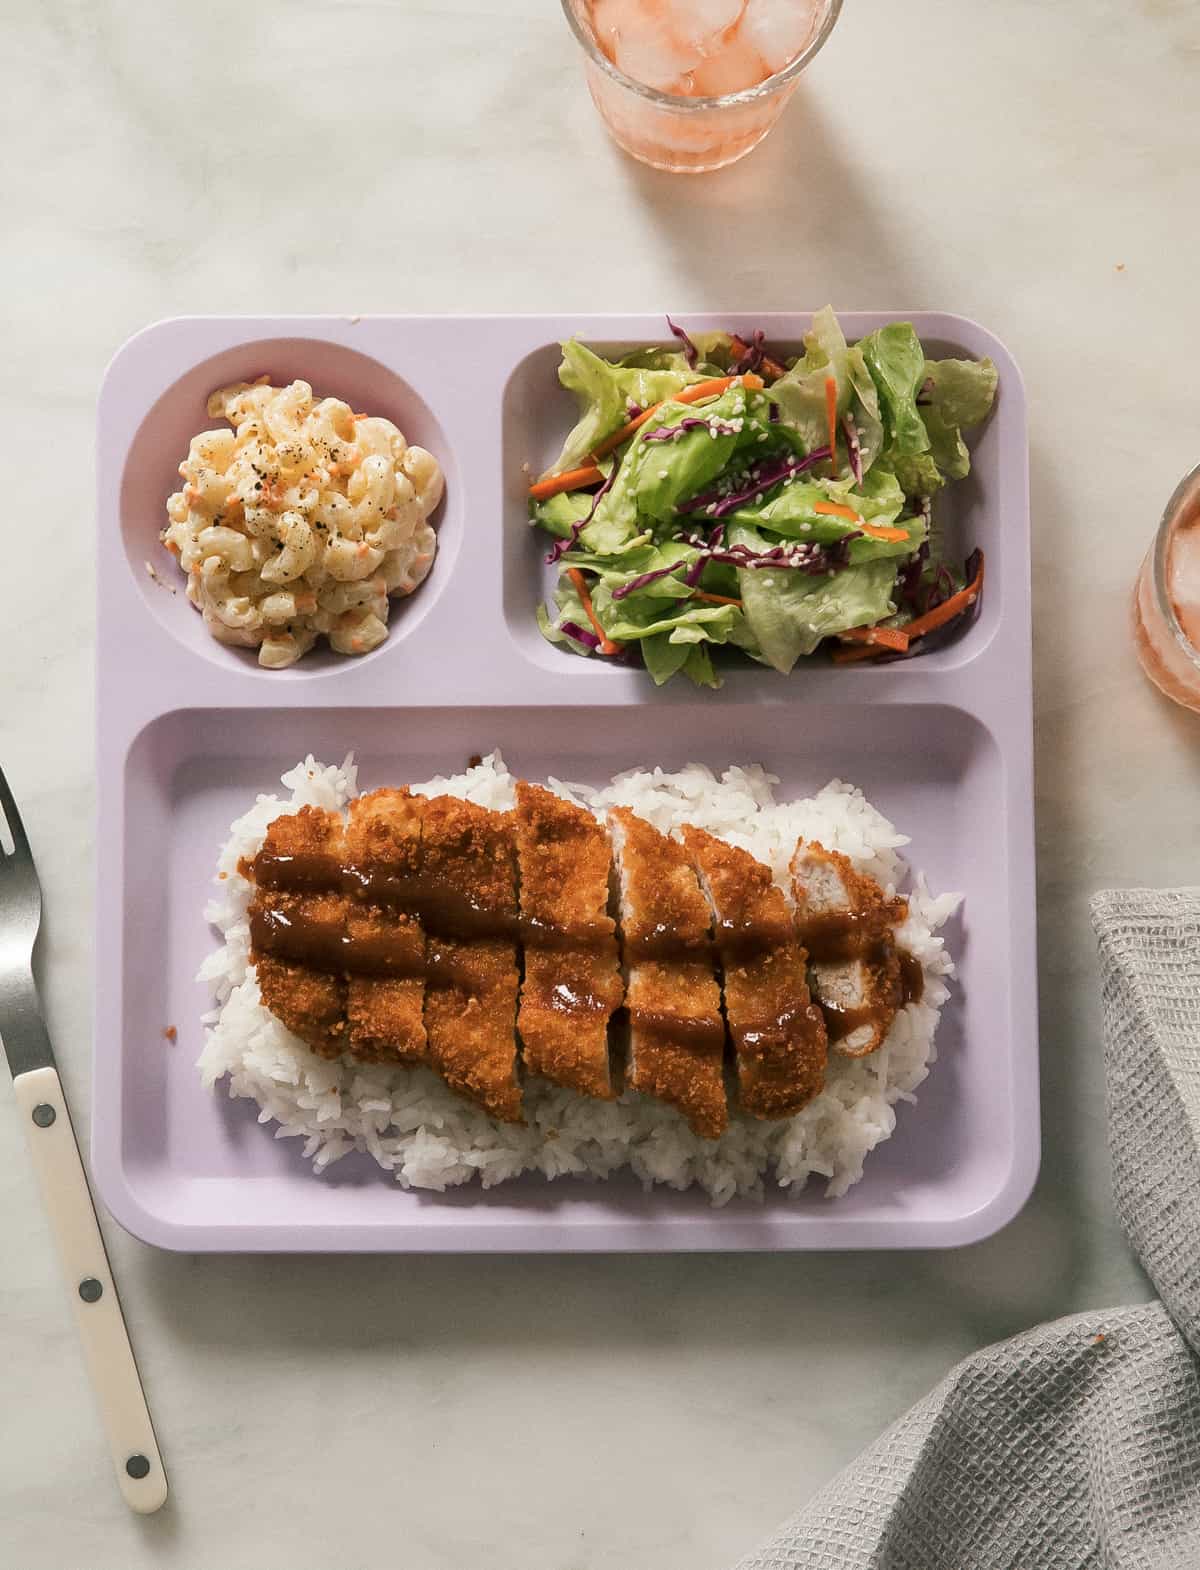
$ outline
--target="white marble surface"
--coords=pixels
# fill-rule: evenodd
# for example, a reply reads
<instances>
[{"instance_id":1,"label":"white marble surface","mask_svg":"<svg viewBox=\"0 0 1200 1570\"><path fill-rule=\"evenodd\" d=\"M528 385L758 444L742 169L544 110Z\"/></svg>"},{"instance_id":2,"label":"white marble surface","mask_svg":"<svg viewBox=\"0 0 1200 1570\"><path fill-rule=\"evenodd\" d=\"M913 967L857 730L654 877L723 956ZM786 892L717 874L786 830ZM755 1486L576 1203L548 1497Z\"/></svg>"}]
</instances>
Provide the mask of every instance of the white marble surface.
<instances>
[{"instance_id":1,"label":"white marble surface","mask_svg":"<svg viewBox=\"0 0 1200 1570\"><path fill-rule=\"evenodd\" d=\"M105 1226L174 1488L169 1508L148 1521L127 1514L110 1477L9 1096L0 1093L1 1560L25 1570L183 1570L403 1566L408 1570L718 1570L766 1532L965 1352L1043 1318L1146 1294L1110 1212L1088 893L1098 885L1191 880L1200 727L1152 695L1135 669L1125 622L1128 589L1164 498L1197 454L1194 366L1200 11L1187 0L1011 0L1003 6L848 0L839 30L773 139L740 168L690 183L641 170L609 146L589 107L555 0L260 0L255 4L0 0L3 351L0 356L0 452L5 482L0 629L0 756L25 810L47 892L46 1003L78 1125L87 1129L89 1093L93 404L103 365L120 340L153 317L189 312L815 307L951 308L988 322L1023 364L1031 407L1035 556L1045 1161L1037 1195L1020 1219L991 1241L951 1255L629 1259L184 1258L155 1252Z\"/></svg>"}]
</instances>

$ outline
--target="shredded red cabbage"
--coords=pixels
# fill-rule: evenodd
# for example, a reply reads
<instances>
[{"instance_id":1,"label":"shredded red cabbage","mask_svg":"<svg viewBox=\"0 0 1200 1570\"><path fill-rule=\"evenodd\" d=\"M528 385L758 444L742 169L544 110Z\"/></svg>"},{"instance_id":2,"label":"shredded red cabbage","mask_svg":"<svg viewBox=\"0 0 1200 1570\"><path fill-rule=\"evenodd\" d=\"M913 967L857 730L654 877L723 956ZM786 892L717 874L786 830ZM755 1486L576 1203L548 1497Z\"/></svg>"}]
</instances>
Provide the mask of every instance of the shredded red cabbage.
<instances>
[{"instance_id":1,"label":"shredded red cabbage","mask_svg":"<svg viewBox=\"0 0 1200 1570\"><path fill-rule=\"evenodd\" d=\"M853 531L837 541L826 544L814 542L794 542L782 543L765 551L756 551L747 546L737 544L704 549L705 561L720 562L749 570L776 568L819 574L837 571L849 565L849 547L851 540L862 537L861 531ZM695 540L684 540L694 544Z\"/></svg>"},{"instance_id":2,"label":"shredded red cabbage","mask_svg":"<svg viewBox=\"0 0 1200 1570\"><path fill-rule=\"evenodd\" d=\"M600 642L599 638L592 631L583 628L571 621L565 621L559 624L559 630L574 640L579 642L592 649L598 649Z\"/></svg>"},{"instance_id":3,"label":"shredded red cabbage","mask_svg":"<svg viewBox=\"0 0 1200 1570\"><path fill-rule=\"evenodd\" d=\"M812 575L822 575L842 570L850 564L849 547L852 540L862 537L862 531L851 531L837 541L826 544L815 542L783 542L764 551L756 551L745 545L724 543L724 525L719 525L708 539L698 535L678 535L670 543L689 546L697 551L697 557L688 565L683 581L687 587L695 589L706 566L712 563L723 563L745 570L774 569L799 571ZM654 582L678 572L683 563L677 563L642 574L611 590L613 601L620 600Z\"/></svg>"},{"instance_id":4,"label":"shredded red cabbage","mask_svg":"<svg viewBox=\"0 0 1200 1570\"><path fill-rule=\"evenodd\" d=\"M814 542L783 542L764 551L756 551L748 546L737 544L727 545L715 532L707 542L700 536L682 535L674 542L693 546L700 554L697 560L706 566L708 562L719 562L751 570L772 567L818 573L837 571L849 565L849 547L852 540L863 537L861 531L851 531L836 541L825 544Z\"/></svg>"},{"instance_id":5,"label":"shredded red cabbage","mask_svg":"<svg viewBox=\"0 0 1200 1570\"><path fill-rule=\"evenodd\" d=\"M612 590L612 600L620 600L656 581L671 575L677 571L682 563L676 562L667 567L654 570L640 575Z\"/></svg>"},{"instance_id":6,"label":"shredded red cabbage","mask_svg":"<svg viewBox=\"0 0 1200 1570\"><path fill-rule=\"evenodd\" d=\"M744 352L731 366L731 373L738 374L757 372L764 357L765 349L764 344L765 336L762 329L755 329Z\"/></svg>"},{"instance_id":7,"label":"shredded red cabbage","mask_svg":"<svg viewBox=\"0 0 1200 1570\"><path fill-rule=\"evenodd\" d=\"M626 403L626 414L627 420L631 421L638 418L645 412L642 406L638 404L633 398L627 398Z\"/></svg>"},{"instance_id":8,"label":"shredded red cabbage","mask_svg":"<svg viewBox=\"0 0 1200 1570\"><path fill-rule=\"evenodd\" d=\"M860 442L855 421L849 411L843 417L842 424L846 439L850 465L856 484L862 486L864 475Z\"/></svg>"},{"instance_id":9,"label":"shredded red cabbage","mask_svg":"<svg viewBox=\"0 0 1200 1570\"><path fill-rule=\"evenodd\" d=\"M685 416L678 424L661 426L643 435L643 443L672 441L677 439L689 430L705 429L718 435L738 435L740 426L717 417L705 418L694 416Z\"/></svg>"},{"instance_id":10,"label":"shredded red cabbage","mask_svg":"<svg viewBox=\"0 0 1200 1570\"><path fill-rule=\"evenodd\" d=\"M593 495L588 513L573 523L569 534L566 538L557 540L551 550L544 559L547 565L554 565L578 542L581 532L592 520L602 497L610 490L615 481L618 466L614 463L613 468Z\"/></svg>"},{"instance_id":11,"label":"shredded red cabbage","mask_svg":"<svg viewBox=\"0 0 1200 1570\"><path fill-rule=\"evenodd\" d=\"M741 488L731 492L721 489L703 493L681 503L677 511L684 514L703 513L710 517L721 518L792 476L802 473L830 457L830 449L826 446L815 450L803 458L788 456L773 459L751 467L738 477Z\"/></svg>"},{"instance_id":12,"label":"shredded red cabbage","mask_svg":"<svg viewBox=\"0 0 1200 1570\"><path fill-rule=\"evenodd\" d=\"M598 650L601 642L592 631L583 628L572 621L559 622L559 630L574 640L593 650ZM622 645L619 651L613 655L605 656L611 664L641 667L642 663L639 651L632 645Z\"/></svg>"},{"instance_id":13,"label":"shredded red cabbage","mask_svg":"<svg viewBox=\"0 0 1200 1570\"><path fill-rule=\"evenodd\" d=\"M685 330L679 326L667 314L666 318L667 324L671 332L681 343L689 368L694 370L699 360L699 352L695 344Z\"/></svg>"},{"instance_id":14,"label":"shredded red cabbage","mask_svg":"<svg viewBox=\"0 0 1200 1570\"><path fill-rule=\"evenodd\" d=\"M927 377L915 397L916 406L926 406L932 404L932 395L935 389L935 383L932 377Z\"/></svg>"}]
</instances>

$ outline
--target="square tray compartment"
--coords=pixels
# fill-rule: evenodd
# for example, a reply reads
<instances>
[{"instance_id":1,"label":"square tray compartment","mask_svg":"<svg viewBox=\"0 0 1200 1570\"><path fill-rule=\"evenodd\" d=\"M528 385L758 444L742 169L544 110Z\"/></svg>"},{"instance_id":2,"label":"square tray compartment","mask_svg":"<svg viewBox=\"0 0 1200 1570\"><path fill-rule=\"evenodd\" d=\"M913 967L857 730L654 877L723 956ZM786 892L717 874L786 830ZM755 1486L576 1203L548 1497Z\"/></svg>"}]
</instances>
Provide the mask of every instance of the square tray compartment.
<instances>
[{"instance_id":1,"label":"square tray compartment","mask_svg":"<svg viewBox=\"0 0 1200 1570\"><path fill-rule=\"evenodd\" d=\"M149 1243L186 1250L640 1250L939 1246L971 1242L1003 1226L1029 1195L1038 1161L1027 497L1023 392L1012 360L985 330L954 317L914 316L921 335L945 351L993 354L1002 389L951 526L988 551L989 586L980 618L959 643L929 658L880 670L732 671L719 694L652 688L644 677L559 655L531 630L539 560L520 505L523 461L538 465L571 416L565 397L536 395L554 366L550 344L571 331L594 343L648 342L662 336L661 318L179 320L146 330L117 356L101 395L99 456L98 853L96 1024L92 1148L98 1190L118 1221ZM781 793L811 792L835 774L852 780L913 839L909 855L937 889L961 889L967 902L950 939L961 973L938 1033L939 1063L856 1188L836 1203L811 1190L713 1210L702 1194L644 1193L629 1176L597 1186L527 1177L489 1192L407 1193L365 1158L350 1157L316 1179L293 1141L276 1141L255 1124L254 1106L203 1092L194 1066L207 994L192 978L213 937L201 918L217 850L231 819L309 750L328 763L354 749L365 787L446 772L496 745L515 772L598 782L634 764L762 762L782 778ZM145 573L175 471L214 384L263 372L304 378L390 416L444 459L448 481L439 562L381 650L361 662L321 661L277 674L197 636L199 617ZM442 370L470 353L474 371L469 409ZM807 317L760 318L773 342L799 341ZM755 326L736 316L689 319L689 325ZM854 337L887 318L844 315Z\"/></svg>"}]
</instances>

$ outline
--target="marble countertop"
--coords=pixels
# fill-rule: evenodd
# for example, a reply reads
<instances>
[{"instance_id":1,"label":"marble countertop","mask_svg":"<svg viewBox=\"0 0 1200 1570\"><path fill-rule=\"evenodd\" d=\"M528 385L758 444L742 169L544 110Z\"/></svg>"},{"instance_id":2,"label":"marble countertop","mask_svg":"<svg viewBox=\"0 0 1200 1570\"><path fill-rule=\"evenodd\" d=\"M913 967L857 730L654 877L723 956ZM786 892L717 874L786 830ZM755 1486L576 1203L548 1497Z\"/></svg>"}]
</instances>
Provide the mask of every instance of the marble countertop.
<instances>
[{"instance_id":1,"label":"marble countertop","mask_svg":"<svg viewBox=\"0 0 1200 1570\"><path fill-rule=\"evenodd\" d=\"M966 1352L1044 1318L1147 1296L1110 1209L1089 892L1101 885L1189 881L1200 728L1149 690L1137 671L1125 622L1130 585L1166 495L1197 456L1191 314L1199 224L1194 199L1200 12L1185 0L1017 0L995 7L848 0L841 24L774 136L742 167L690 182L636 167L610 146L591 110L554 0L268 0L198 6L0 0L9 155L2 165L4 350L0 358L0 446L7 488L0 625L0 759L21 800L46 888L45 1003L78 1127L88 1127L91 948L93 406L104 363L124 337L154 318L182 313L769 308L946 308L986 321L1023 365L1030 401L1034 527L1044 1163L1036 1194L1020 1218L989 1242L949 1254L663 1258L189 1258L152 1251L106 1221L105 1230L174 1488L168 1509L144 1521L128 1514L113 1485L10 1096L0 1093L0 1364L5 1372L0 1481L5 1562L31 1570L181 1570L403 1566L408 1570L719 1570L766 1533Z\"/></svg>"}]
</instances>

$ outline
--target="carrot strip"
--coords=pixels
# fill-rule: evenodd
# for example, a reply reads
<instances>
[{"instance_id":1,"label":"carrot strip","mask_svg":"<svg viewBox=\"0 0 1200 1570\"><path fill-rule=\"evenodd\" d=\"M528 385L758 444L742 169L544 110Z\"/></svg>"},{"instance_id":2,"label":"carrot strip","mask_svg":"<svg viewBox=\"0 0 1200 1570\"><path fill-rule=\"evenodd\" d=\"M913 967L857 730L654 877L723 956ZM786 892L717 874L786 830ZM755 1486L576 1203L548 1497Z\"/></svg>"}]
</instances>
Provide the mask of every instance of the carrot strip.
<instances>
[{"instance_id":1,"label":"carrot strip","mask_svg":"<svg viewBox=\"0 0 1200 1570\"><path fill-rule=\"evenodd\" d=\"M782 364L764 353L760 358L759 363L763 371L773 379L777 379L787 374L786 369ZM730 346L735 355L739 358L750 352L750 346L736 334L730 334Z\"/></svg>"},{"instance_id":2,"label":"carrot strip","mask_svg":"<svg viewBox=\"0 0 1200 1570\"><path fill-rule=\"evenodd\" d=\"M885 647L900 652L906 652L910 642L910 636L907 629L881 627L862 626L845 630L837 635L840 641L847 644L877 646Z\"/></svg>"},{"instance_id":3,"label":"carrot strip","mask_svg":"<svg viewBox=\"0 0 1200 1570\"><path fill-rule=\"evenodd\" d=\"M699 590L694 590L690 598L718 605L732 605L740 608L744 605L742 599L731 597L727 597Z\"/></svg>"},{"instance_id":4,"label":"carrot strip","mask_svg":"<svg viewBox=\"0 0 1200 1570\"><path fill-rule=\"evenodd\" d=\"M620 652L623 646L609 640L595 613L589 591L580 568L567 568L567 576L575 588L589 622L600 641L599 652L603 655L613 655Z\"/></svg>"},{"instance_id":5,"label":"carrot strip","mask_svg":"<svg viewBox=\"0 0 1200 1570\"><path fill-rule=\"evenodd\" d=\"M819 514L837 517L852 523L860 530L871 538L886 542L900 542L908 539L908 532L899 528L873 524L849 507L829 502L818 502L813 504L813 511Z\"/></svg>"},{"instance_id":6,"label":"carrot strip","mask_svg":"<svg viewBox=\"0 0 1200 1570\"><path fill-rule=\"evenodd\" d=\"M529 486L529 496L535 500L544 500L562 492L584 488L589 485L602 481L605 475L591 463L583 466L540 480Z\"/></svg>"},{"instance_id":7,"label":"carrot strip","mask_svg":"<svg viewBox=\"0 0 1200 1570\"><path fill-rule=\"evenodd\" d=\"M882 646L878 645L859 644L840 647L832 651L831 656L832 662L838 665L856 663L878 657L883 651Z\"/></svg>"},{"instance_id":8,"label":"carrot strip","mask_svg":"<svg viewBox=\"0 0 1200 1570\"><path fill-rule=\"evenodd\" d=\"M821 501L814 504L813 510L820 514L838 517L851 522L861 525L864 521L861 516L850 507L830 502Z\"/></svg>"},{"instance_id":9,"label":"carrot strip","mask_svg":"<svg viewBox=\"0 0 1200 1570\"><path fill-rule=\"evenodd\" d=\"M737 382L750 390L762 390L765 386L764 380L751 372L742 375L710 379L686 386L668 400L660 400L597 445L590 456L596 460L608 455L627 440L668 401L689 404L719 395Z\"/></svg>"},{"instance_id":10,"label":"carrot strip","mask_svg":"<svg viewBox=\"0 0 1200 1570\"><path fill-rule=\"evenodd\" d=\"M832 472L836 475L838 471L837 446L838 420L837 410L838 394L836 377L828 376L825 381L825 392L829 447Z\"/></svg>"},{"instance_id":11,"label":"carrot strip","mask_svg":"<svg viewBox=\"0 0 1200 1570\"><path fill-rule=\"evenodd\" d=\"M890 526L876 525L864 519L859 519L858 527L869 537L883 542L896 543L906 541L909 537L907 532L903 529Z\"/></svg>"},{"instance_id":12,"label":"carrot strip","mask_svg":"<svg viewBox=\"0 0 1200 1570\"><path fill-rule=\"evenodd\" d=\"M975 603L982 591L984 579L984 559L980 551L980 563L975 578L959 592L908 624L905 629L908 634L910 641L942 626L962 613Z\"/></svg>"}]
</instances>

